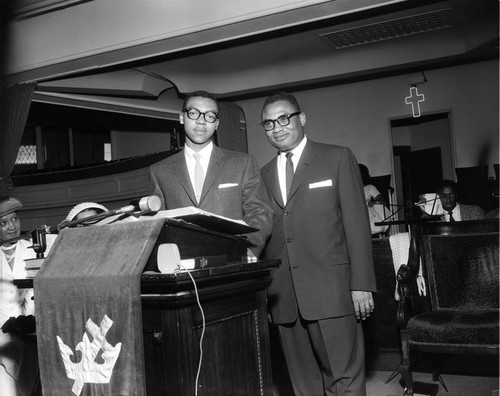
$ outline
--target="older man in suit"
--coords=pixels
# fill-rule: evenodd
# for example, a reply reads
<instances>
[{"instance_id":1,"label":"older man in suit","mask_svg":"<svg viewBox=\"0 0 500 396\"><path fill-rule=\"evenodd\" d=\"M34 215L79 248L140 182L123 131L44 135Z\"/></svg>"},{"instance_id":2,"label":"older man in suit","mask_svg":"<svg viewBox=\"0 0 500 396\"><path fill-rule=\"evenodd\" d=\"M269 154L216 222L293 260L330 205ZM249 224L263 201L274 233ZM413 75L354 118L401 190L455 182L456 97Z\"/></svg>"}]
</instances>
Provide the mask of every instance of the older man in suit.
<instances>
[{"instance_id":1,"label":"older man in suit","mask_svg":"<svg viewBox=\"0 0 500 396\"><path fill-rule=\"evenodd\" d=\"M272 206L275 212L272 235L265 251L265 258L280 258L283 264L273 272L273 281L269 289L269 305L273 323L277 325L291 381L296 395L312 396L321 395L365 395L364 348L360 319L366 319L374 309L372 294L376 289L372 252L370 227L358 165L351 151L345 147L316 143L305 136L306 115L302 112L294 96L281 92L267 98L262 109L262 123L269 141L280 152L260 171L270 193Z\"/></svg>"},{"instance_id":2,"label":"older man in suit","mask_svg":"<svg viewBox=\"0 0 500 396\"><path fill-rule=\"evenodd\" d=\"M213 138L219 124L218 103L216 97L206 91L197 91L190 94L185 98L179 119L184 128L186 137L184 150L161 161L150 168L151 193L161 197L162 209L172 209L189 206L195 206L207 211L237 220L242 220L259 231L248 234L249 254L258 258L271 232L273 212L270 205L268 196L255 160L249 154L222 149L213 144Z\"/></svg>"}]
</instances>

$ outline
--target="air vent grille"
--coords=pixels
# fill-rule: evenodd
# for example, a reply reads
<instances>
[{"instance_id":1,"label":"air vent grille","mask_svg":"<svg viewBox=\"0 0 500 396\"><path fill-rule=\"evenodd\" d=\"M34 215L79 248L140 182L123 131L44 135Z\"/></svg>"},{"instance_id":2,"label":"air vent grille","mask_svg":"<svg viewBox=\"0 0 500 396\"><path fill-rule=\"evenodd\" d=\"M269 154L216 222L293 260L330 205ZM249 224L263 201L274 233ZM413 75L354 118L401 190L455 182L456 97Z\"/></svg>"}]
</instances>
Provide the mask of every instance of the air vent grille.
<instances>
[{"instance_id":1,"label":"air vent grille","mask_svg":"<svg viewBox=\"0 0 500 396\"><path fill-rule=\"evenodd\" d=\"M329 33L321 34L320 37L328 43L333 49L339 49L402 37L447 28L453 26L450 20L450 8L411 16L358 27Z\"/></svg>"}]
</instances>

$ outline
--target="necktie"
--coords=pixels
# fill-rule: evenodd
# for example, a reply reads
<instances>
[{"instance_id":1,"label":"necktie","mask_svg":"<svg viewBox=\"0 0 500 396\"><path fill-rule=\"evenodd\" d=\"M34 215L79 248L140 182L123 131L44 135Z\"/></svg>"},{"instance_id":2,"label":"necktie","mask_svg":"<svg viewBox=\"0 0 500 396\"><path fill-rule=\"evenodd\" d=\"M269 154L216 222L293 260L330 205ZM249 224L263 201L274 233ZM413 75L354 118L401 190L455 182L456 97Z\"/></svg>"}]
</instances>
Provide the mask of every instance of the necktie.
<instances>
[{"instance_id":1,"label":"necktie","mask_svg":"<svg viewBox=\"0 0 500 396\"><path fill-rule=\"evenodd\" d=\"M194 179L195 193L197 201L199 202L200 200L204 182L204 177L205 177L202 166L201 165L201 157L199 153L194 153L193 155L195 159Z\"/></svg>"},{"instance_id":2,"label":"necktie","mask_svg":"<svg viewBox=\"0 0 500 396\"><path fill-rule=\"evenodd\" d=\"M293 154L292 152L287 152L286 155L286 193L287 201L288 201L290 190L292 183L294 175L294 171L292 158Z\"/></svg>"},{"instance_id":3,"label":"necktie","mask_svg":"<svg viewBox=\"0 0 500 396\"><path fill-rule=\"evenodd\" d=\"M450 211L448 212L449 216L449 222L455 222L455 219L453 218L452 211Z\"/></svg>"}]
</instances>

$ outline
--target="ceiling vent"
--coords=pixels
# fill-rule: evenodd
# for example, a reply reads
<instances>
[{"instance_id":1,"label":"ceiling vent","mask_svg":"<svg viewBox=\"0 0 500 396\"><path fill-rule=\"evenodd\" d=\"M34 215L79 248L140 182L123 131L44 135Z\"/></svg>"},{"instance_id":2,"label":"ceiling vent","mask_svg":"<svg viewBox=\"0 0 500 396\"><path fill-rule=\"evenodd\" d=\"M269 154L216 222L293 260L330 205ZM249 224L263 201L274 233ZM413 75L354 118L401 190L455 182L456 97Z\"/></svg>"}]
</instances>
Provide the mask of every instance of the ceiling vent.
<instances>
[{"instance_id":1,"label":"ceiling vent","mask_svg":"<svg viewBox=\"0 0 500 396\"><path fill-rule=\"evenodd\" d=\"M453 26L450 20L450 9L436 10L438 11L429 12L411 16L353 28L322 34L319 36L325 41L334 49L339 49L402 37L447 28Z\"/></svg>"}]
</instances>

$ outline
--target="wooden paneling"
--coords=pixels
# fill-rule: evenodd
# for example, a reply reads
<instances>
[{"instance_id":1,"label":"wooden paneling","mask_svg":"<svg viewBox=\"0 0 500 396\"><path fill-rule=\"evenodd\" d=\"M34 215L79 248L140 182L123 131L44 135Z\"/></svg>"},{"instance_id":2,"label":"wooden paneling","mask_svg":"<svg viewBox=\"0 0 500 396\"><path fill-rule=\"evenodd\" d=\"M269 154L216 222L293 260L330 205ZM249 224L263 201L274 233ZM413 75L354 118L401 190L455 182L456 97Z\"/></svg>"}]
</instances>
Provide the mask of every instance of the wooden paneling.
<instances>
[{"instance_id":1,"label":"wooden paneling","mask_svg":"<svg viewBox=\"0 0 500 396\"><path fill-rule=\"evenodd\" d=\"M128 172L86 179L55 183L41 184L17 187L12 191L12 195L20 199L23 204L23 209L19 211L23 230L30 230L45 224L50 225L56 225L65 218L71 208L75 205L82 202L99 202L111 210L127 205L131 199L148 195L149 189L149 168L146 167Z\"/></svg>"}]
</instances>

